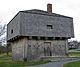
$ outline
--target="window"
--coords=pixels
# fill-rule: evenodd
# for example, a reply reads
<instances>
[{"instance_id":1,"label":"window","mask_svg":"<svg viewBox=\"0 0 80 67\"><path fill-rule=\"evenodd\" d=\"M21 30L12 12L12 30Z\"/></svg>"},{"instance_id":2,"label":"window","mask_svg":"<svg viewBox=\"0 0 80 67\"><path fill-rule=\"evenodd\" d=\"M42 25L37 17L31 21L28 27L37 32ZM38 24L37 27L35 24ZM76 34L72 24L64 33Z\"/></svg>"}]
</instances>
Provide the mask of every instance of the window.
<instances>
[{"instance_id":1,"label":"window","mask_svg":"<svg viewBox=\"0 0 80 67\"><path fill-rule=\"evenodd\" d=\"M47 29L53 29L53 26L51 25L47 25Z\"/></svg>"},{"instance_id":2,"label":"window","mask_svg":"<svg viewBox=\"0 0 80 67\"><path fill-rule=\"evenodd\" d=\"M11 31L11 35L13 32L13 28Z\"/></svg>"}]
</instances>

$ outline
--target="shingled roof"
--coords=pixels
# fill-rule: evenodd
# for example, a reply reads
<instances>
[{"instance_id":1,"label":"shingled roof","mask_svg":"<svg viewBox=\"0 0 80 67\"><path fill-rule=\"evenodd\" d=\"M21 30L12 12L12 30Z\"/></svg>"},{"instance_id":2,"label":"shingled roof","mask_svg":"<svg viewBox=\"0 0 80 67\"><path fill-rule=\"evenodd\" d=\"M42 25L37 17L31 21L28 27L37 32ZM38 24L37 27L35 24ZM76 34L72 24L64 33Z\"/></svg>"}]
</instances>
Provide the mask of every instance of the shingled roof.
<instances>
[{"instance_id":1,"label":"shingled roof","mask_svg":"<svg viewBox=\"0 0 80 67\"><path fill-rule=\"evenodd\" d=\"M8 24L21 12L24 13L28 13L35 14L46 15L50 16L57 17L69 18L74 19L71 17L62 15L54 13L49 14L47 11L37 9L33 9L31 10L27 10L19 11Z\"/></svg>"},{"instance_id":2,"label":"shingled roof","mask_svg":"<svg viewBox=\"0 0 80 67\"><path fill-rule=\"evenodd\" d=\"M62 17L69 18L73 18L71 17L70 17L58 14L54 13L49 14L47 11L36 9L31 9L33 10L29 10L19 11L20 12L29 13L36 14L47 15L57 17Z\"/></svg>"}]
</instances>

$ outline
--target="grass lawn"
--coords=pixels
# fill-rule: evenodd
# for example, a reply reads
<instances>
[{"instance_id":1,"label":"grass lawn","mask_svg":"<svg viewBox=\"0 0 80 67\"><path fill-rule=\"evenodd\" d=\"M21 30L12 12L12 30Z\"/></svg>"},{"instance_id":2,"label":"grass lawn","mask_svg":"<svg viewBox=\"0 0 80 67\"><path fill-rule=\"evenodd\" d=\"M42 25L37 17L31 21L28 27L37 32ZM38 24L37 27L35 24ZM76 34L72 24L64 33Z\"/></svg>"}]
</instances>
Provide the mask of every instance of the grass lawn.
<instances>
[{"instance_id":1,"label":"grass lawn","mask_svg":"<svg viewBox=\"0 0 80 67\"><path fill-rule=\"evenodd\" d=\"M77 62L71 62L66 64L65 63L63 67L80 67L80 61L75 61ZM73 51L69 52L69 57L80 57L80 52L78 51Z\"/></svg>"},{"instance_id":2,"label":"grass lawn","mask_svg":"<svg viewBox=\"0 0 80 67\"><path fill-rule=\"evenodd\" d=\"M35 61L33 62L34 61L28 62L22 62L16 61L16 62L11 60L11 53L8 57L6 54L1 54L0 57L0 67L25 67L35 65L44 64L50 62L46 60Z\"/></svg>"},{"instance_id":3,"label":"grass lawn","mask_svg":"<svg viewBox=\"0 0 80 67\"><path fill-rule=\"evenodd\" d=\"M65 63L63 67L80 67L80 61L75 61L77 62L71 62L66 64Z\"/></svg>"},{"instance_id":4,"label":"grass lawn","mask_svg":"<svg viewBox=\"0 0 80 67\"><path fill-rule=\"evenodd\" d=\"M80 52L69 52L69 56L72 57L80 57Z\"/></svg>"}]
</instances>

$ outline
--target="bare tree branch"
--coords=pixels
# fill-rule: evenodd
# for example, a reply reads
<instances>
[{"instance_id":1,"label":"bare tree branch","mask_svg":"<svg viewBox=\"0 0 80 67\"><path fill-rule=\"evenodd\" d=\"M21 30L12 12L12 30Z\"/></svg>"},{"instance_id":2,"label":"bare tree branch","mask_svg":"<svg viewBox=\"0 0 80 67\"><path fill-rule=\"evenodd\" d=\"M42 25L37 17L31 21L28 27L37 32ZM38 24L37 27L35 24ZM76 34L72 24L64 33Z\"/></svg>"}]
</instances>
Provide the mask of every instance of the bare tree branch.
<instances>
[{"instance_id":1,"label":"bare tree branch","mask_svg":"<svg viewBox=\"0 0 80 67\"><path fill-rule=\"evenodd\" d=\"M0 24L0 36L4 34L6 31L7 26L6 25L2 26Z\"/></svg>"},{"instance_id":2,"label":"bare tree branch","mask_svg":"<svg viewBox=\"0 0 80 67\"><path fill-rule=\"evenodd\" d=\"M0 25L0 42L3 43L1 44L6 43L6 38L7 26L5 23L4 25Z\"/></svg>"}]
</instances>

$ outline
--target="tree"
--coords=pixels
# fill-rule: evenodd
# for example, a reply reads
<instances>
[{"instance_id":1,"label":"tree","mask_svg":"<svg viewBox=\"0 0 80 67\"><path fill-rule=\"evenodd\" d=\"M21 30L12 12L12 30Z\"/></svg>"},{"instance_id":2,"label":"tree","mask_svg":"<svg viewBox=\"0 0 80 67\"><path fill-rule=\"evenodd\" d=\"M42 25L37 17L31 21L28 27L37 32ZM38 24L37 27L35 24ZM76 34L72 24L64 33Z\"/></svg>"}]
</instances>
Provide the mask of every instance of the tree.
<instances>
[{"instance_id":1,"label":"tree","mask_svg":"<svg viewBox=\"0 0 80 67\"><path fill-rule=\"evenodd\" d=\"M0 41L2 44L6 43L6 30L7 32L6 28L7 30L7 25L5 23L4 25L0 25Z\"/></svg>"},{"instance_id":2,"label":"tree","mask_svg":"<svg viewBox=\"0 0 80 67\"><path fill-rule=\"evenodd\" d=\"M4 43L6 43L6 33L7 29L6 31L7 27L6 24L2 25L1 23L0 25L0 52L3 53L1 52L6 51L6 49L4 45L3 47Z\"/></svg>"},{"instance_id":3,"label":"tree","mask_svg":"<svg viewBox=\"0 0 80 67\"><path fill-rule=\"evenodd\" d=\"M68 45L69 49L77 49L78 47L78 41L73 40L73 41L68 42Z\"/></svg>"},{"instance_id":4,"label":"tree","mask_svg":"<svg viewBox=\"0 0 80 67\"><path fill-rule=\"evenodd\" d=\"M2 36L5 32L6 34L6 28L7 28L6 24L2 25L4 26L0 25L0 36Z\"/></svg>"}]
</instances>

